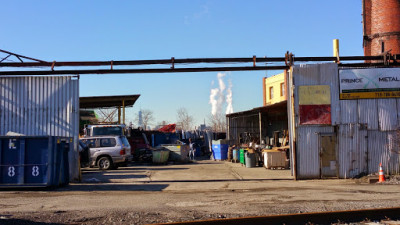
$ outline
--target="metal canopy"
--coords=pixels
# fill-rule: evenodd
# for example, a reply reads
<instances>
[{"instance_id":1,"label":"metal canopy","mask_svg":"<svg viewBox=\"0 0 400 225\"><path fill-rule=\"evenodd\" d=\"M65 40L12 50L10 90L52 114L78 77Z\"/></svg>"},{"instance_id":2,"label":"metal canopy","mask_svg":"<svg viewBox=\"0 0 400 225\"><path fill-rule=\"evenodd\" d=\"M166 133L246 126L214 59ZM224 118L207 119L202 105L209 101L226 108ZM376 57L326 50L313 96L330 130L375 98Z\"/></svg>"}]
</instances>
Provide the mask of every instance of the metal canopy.
<instances>
[{"instance_id":1,"label":"metal canopy","mask_svg":"<svg viewBox=\"0 0 400 225\"><path fill-rule=\"evenodd\" d=\"M254 108L250 110L232 113L231 114L227 114L226 117L233 118L231 117L236 117L252 115L258 115L258 113L263 112L269 113L286 112L287 108L287 102L286 100L284 101L270 105Z\"/></svg>"},{"instance_id":2,"label":"metal canopy","mask_svg":"<svg viewBox=\"0 0 400 225\"><path fill-rule=\"evenodd\" d=\"M79 98L80 104L80 108L99 108L128 107L132 107L137 100L140 96L141 95L121 95L119 96L101 96L85 97L81 97Z\"/></svg>"}]
</instances>

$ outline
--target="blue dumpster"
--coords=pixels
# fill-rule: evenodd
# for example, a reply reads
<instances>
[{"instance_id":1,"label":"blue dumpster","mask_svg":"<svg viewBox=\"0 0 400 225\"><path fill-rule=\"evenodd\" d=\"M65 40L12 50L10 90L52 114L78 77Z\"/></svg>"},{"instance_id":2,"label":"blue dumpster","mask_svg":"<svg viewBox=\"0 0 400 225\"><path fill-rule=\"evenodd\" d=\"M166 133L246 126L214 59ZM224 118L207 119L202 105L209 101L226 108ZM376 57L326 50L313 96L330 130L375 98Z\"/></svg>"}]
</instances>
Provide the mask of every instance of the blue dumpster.
<instances>
[{"instance_id":1,"label":"blue dumpster","mask_svg":"<svg viewBox=\"0 0 400 225\"><path fill-rule=\"evenodd\" d=\"M68 184L69 180L69 171L68 152L73 145L70 138L50 136L0 136L0 187L23 187L30 186L39 187L56 186Z\"/></svg>"},{"instance_id":2,"label":"blue dumpster","mask_svg":"<svg viewBox=\"0 0 400 225\"><path fill-rule=\"evenodd\" d=\"M212 149L213 155L215 160L226 160L227 158L228 149L229 145L227 144L214 144L212 145Z\"/></svg>"}]
</instances>

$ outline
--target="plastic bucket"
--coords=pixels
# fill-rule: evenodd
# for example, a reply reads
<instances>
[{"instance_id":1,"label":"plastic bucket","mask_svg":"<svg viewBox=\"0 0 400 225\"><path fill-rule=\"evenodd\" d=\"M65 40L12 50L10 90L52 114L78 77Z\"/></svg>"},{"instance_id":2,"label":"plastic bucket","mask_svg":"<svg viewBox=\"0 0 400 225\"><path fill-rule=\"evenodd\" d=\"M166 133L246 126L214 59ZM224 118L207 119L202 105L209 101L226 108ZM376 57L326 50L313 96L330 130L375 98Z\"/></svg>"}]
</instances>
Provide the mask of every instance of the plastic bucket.
<instances>
[{"instance_id":1,"label":"plastic bucket","mask_svg":"<svg viewBox=\"0 0 400 225\"><path fill-rule=\"evenodd\" d=\"M244 149L240 149L239 158L240 156L240 163L245 165L246 161L245 163L245 150Z\"/></svg>"}]
</instances>

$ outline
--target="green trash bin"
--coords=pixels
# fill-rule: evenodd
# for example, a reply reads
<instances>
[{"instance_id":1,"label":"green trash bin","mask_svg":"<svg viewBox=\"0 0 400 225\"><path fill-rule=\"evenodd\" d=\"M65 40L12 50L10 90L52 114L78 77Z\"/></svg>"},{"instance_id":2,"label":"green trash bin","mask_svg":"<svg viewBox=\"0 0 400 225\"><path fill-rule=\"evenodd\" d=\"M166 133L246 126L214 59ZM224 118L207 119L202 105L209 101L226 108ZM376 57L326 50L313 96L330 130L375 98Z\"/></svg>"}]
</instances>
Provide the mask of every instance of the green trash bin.
<instances>
[{"instance_id":1,"label":"green trash bin","mask_svg":"<svg viewBox=\"0 0 400 225\"><path fill-rule=\"evenodd\" d=\"M166 164L168 160L169 156L169 152L171 152L168 150L153 150L153 163L158 164Z\"/></svg>"},{"instance_id":2,"label":"green trash bin","mask_svg":"<svg viewBox=\"0 0 400 225\"><path fill-rule=\"evenodd\" d=\"M244 165L245 165L245 150L244 149L240 149L240 163Z\"/></svg>"}]
</instances>

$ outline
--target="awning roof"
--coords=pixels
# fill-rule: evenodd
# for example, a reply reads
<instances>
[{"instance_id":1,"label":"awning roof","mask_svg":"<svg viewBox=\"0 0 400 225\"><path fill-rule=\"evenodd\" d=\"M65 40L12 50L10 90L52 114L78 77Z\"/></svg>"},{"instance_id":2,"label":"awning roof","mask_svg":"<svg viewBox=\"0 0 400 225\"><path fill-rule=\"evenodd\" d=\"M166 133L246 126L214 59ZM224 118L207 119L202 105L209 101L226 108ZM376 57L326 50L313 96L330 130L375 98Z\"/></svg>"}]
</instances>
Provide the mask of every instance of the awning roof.
<instances>
[{"instance_id":1,"label":"awning roof","mask_svg":"<svg viewBox=\"0 0 400 225\"><path fill-rule=\"evenodd\" d=\"M85 97L81 97L79 98L80 104L80 108L90 108L88 109L97 108L103 108L122 107L123 105L126 107L132 107L136 101L140 96L141 95L122 95L118 96L101 96Z\"/></svg>"},{"instance_id":2,"label":"awning roof","mask_svg":"<svg viewBox=\"0 0 400 225\"><path fill-rule=\"evenodd\" d=\"M234 117L246 115L257 114L260 112L275 113L286 112L287 110L287 101L283 101L272 105L269 105L251 109L251 110L244 111L228 114L227 113L226 117Z\"/></svg>"}]
</instances>

